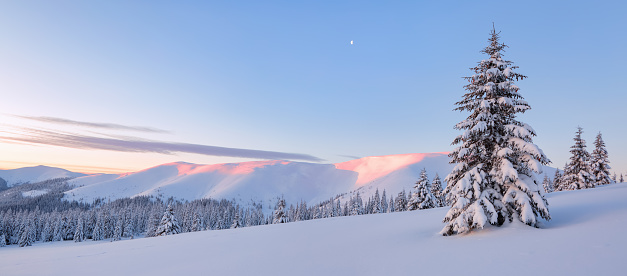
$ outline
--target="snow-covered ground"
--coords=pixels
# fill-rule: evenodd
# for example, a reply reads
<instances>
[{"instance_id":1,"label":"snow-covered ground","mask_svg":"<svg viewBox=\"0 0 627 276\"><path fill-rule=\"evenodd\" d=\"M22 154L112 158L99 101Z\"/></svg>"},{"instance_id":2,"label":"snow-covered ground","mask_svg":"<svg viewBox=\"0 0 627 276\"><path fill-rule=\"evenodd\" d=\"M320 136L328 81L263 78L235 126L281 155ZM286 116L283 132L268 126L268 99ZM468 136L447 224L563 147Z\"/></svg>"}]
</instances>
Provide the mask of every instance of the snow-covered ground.
<instances>
[{"instance_id":1,"label":"snow-covered ground","mask_svg":"<svg viewBox=\"0 0 627 276\"><path fill-rule=\"evenodd\" d=\"M129 240L114 242L102 241L35 243L33 247L21 248L14 246L0 248L0 269L2 275L624 275L627 271L627 262L623 261L627 254L627 184L622 183L585 190L552 193L548 195L552 220L537 229L515 223L498 228L488 228L464 236L444 237L437 234L443 226L441 221L448 208L396 213L335 218L228 230L196 232L164 237Z\"/></svg>"}]
</instances>

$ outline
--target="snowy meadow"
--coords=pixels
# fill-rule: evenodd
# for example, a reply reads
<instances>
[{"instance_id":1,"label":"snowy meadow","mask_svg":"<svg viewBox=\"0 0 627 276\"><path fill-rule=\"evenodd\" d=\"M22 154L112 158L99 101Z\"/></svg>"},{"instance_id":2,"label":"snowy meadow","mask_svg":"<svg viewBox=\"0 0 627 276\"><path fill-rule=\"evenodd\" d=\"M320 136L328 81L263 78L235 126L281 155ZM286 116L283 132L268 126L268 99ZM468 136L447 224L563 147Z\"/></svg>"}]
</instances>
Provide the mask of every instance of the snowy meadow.
<instances>
[{"instance_id":1,"label":"snowy meadow","mask_svg":"<svg viewBox=\"0 0 627 276\"><path fill-rule=\"evenodd\" d=\"M393 275L425 274L430 275L456 275L463 274L480 275L617 275L627 270L627 264L622 260L627 254L627 240L623 232L627 225L627 183L618 183L585 190L557 192L547 195L552 216L552 221L543 222L540 228L529 227L519 222L507 223L502 227L489 226L482 230L451 237L444 237L437 233L443 228L442 218L449 208L439 208L406 212L320 219L300 222L213 231L206 231L159 237L117 241L36 243L26 248L11 245L0 249L0 260L3 275L188 275L211 274L236 275Z\"/></svg>"}]
</instances>

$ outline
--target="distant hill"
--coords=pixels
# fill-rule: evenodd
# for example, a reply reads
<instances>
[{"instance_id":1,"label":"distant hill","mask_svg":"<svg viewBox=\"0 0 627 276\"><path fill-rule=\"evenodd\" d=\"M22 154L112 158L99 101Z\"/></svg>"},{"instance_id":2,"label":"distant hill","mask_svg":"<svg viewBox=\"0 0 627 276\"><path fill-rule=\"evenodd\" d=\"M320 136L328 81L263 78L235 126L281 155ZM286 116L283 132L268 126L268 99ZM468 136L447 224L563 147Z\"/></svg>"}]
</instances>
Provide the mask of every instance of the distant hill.
<instances>
[{"instance_id":1,"label":"distant hill","mask_svg":"<svg viewBox=\"0 0 627 276\"><path fill-rule=\"evenodd\" d=\"M28 167L16 169L6 170L0 170L0 178L5 181L8 187L12 187L18 185L26 183L33 183L56 178L74 178L84 176L86 174L72 172L64 169L57 168L45 166L36 166L34 167ZM0 187L4 183L0 179Z\"/></svg>"}]
</instances>

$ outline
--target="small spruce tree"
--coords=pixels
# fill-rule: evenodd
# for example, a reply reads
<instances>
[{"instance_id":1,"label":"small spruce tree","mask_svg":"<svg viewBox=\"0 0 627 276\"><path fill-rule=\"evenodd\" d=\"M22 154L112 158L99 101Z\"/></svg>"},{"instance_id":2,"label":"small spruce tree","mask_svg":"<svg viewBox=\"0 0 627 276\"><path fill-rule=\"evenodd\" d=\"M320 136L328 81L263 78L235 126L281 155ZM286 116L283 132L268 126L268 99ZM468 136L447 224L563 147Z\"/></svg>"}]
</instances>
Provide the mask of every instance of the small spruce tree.
<instances>
[{"instance_id":1,"label":"small spruce tree","mask_svg":"<svg viewBox=\"0 0 627 276\"><path fill-rule=\"evenodd\" d=\"M583 132L582 128L579 126L575 136L573 139L575 143L570 149L571 154L570 161L564 170L564 174L561 181L563 186L562 190L577 190L581 189L594 188L595 184L594 176L590 164L590 155L587 151L585 141L581 136Z\"/></svg>"},{"instance_id":2,"label":"small spruce tree","mask_svg":"<svg viewBox=\"0 0 627 276\"><path fill-rule=\"evenodd\" d=\"M553 184L550 179L547 175L546 173L544 176L544 177L542 185L543 185L544 191L545 193L549 193L553 192Z\"/></svg>"},{"instance_id":3,"label":"small spruce tree","mask_svg":"<svg viewBox=\"0 0 627 276\"><path fill-rule=\"evenodd\" d=\"M436 207L441 207L446 206L445 201L445 197L442 186L442 182L437 172L431 184L431 191L436 200Z\"/></svg>"},{"instance_id":4,"label":"small spruce tree","mask_svg":"<svg viewBox=\"0 0 627 276\"><path fill-rule=\"evenodd\" d=\"M272 224L286 223L287 221L287 215L284 210L286 205L285 201L282 197L281 199L279 199L276 205L275 212L274 210L273 215Z\"/></svg>"},{"instance_id":5,"label":"small spruce tree","mask_svg":"<svg viewBox=\"0 0 627 276\"><path fill-rule=\"evenodd\" d=\"M562 183L561 178L562 180L562 175L559 169L556 169L555 174L553 180L553 186L552 190L555 191L561 191L563 187L561 183Z\"/></svg>"},{"instance_id":6,"label":"small spruce tree","mask_svg":"<svg viewBox=\"0 0 627 276\"><path fill-rule=\"evenodd\" d=\"M421 172L419 179L414 187L415 191L412 196L408 203L408 209L409 211L421 209L428 209L436 207L437 201L431 191L431 185L428 178L427 173L425 168Z\"/></svg>"},{"instance_id":7,"label":"small spruce tree","mask_svg":"<svg viewBox=\"0 0 627 276\"><path fill-rule=\"evenodd\" d=\"M175 216L172 204L168 204L167 208L165 210L161 220L158 227L155 231L155 236L162 236L178 234L182 231Z\"/></svg>"},{"instance_id":8,"label":"small spruce tree","mask_svg":"<svg viewBox=\"0 0 627 276\"><path fill-rule=\"evenodd\" d=\"M605 144L602 138L602 134L599 132L597 135L594 143L595 147L591 155L591 161L592 173L596 181L596 185L604 185L612 183L609 170L611 168L609 165L608 152L606 148Z\"/></svg>"}]
</instances>

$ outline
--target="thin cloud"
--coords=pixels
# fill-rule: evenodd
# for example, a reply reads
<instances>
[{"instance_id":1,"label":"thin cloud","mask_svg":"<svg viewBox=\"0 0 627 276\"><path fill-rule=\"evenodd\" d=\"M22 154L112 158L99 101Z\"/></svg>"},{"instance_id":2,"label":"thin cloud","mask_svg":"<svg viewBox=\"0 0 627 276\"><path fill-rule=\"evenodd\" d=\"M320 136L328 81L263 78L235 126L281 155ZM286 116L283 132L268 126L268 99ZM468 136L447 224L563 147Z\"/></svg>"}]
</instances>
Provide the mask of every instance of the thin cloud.
<instances>
[{"instance_id":1,"label":"thin cloud","mask_svg":"<svg viewBox=\"0 0 627 276\"><path fill-rule=\"evenodd\" d=\"M124 139L108 138L99 137L34 129L30 128L21 128L18 132L1 131L8 135L0 135L0 140L16 142L21 142L44 145L48 145L87 150L105 150L125 152L158 153L163 154L186 153L190 153L214 156L248 158L274 160L297 160L319 162L323 160L312 155L247 149L231 148L205 145L144 140L133 138Z\"/></svg>"},{"instance_id":2,"label":"thin cloud","mask_svg":"<svg viewBox=\"0 0 627 276\"><path fill-rule=\"evenodd\" d=\"M338 155L341 157L352 159L361 159L362 157L355 156L349 155Z\"/></svg>"},{"instance_id":3,"label":"thin cloud","mask_svg":"<svg viewBox=\"0 0 627 276\"><path fill-rule=\"evenodd\" d=\"M117 124L110 123L106 123L86 122L54 117L40 116L34 116L12 115L14 117L26 119L40 122L58 124L78 126L84 127L105 129L114 130L135 131L139 132L158 133L170 133L169 131L155 128L138 126L129 126Z\"/></svg>"}]
</instances>

